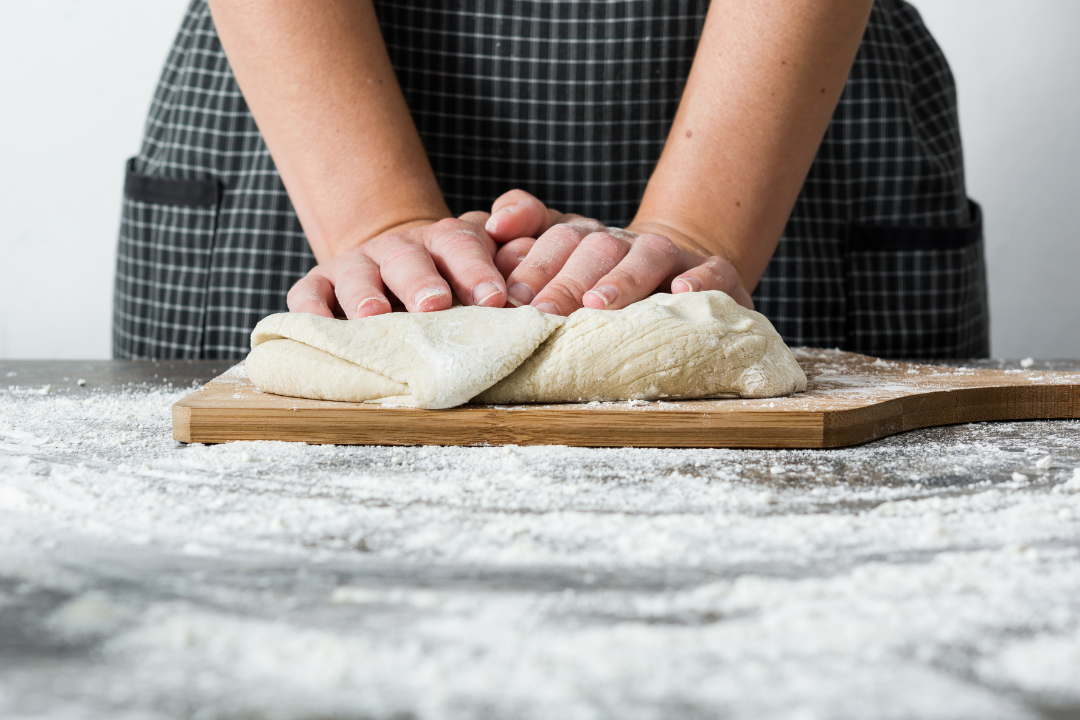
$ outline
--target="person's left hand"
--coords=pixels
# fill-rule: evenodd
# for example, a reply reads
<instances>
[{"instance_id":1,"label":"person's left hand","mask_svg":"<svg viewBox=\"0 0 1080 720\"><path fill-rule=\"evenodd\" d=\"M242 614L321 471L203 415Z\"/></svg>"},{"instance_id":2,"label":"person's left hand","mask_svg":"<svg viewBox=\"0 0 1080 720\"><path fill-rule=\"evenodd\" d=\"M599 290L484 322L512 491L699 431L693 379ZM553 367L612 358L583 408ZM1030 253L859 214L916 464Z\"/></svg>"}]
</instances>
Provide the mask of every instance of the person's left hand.
<instances>
[{"instance_id":1,"label":"person's left hand","mask_svg":"<svg viewBox=\"0 0 1080 720\"><path fill-rule=\"evenodd\" d=\"M691 250L677 244L665 234L610 228L595 220L549 209L539 200L525 191L512 190L496 200L484 229L496 242L505 243L496 255L495 264L506 280L510 304L529 304L544 312L565 316L582 307L597 309L619 309L644 298L661 288L674 293L721 289L747 308L754 308L750 295L741 284L737 270L727 259Z\"/></svg>"}]
</instances>

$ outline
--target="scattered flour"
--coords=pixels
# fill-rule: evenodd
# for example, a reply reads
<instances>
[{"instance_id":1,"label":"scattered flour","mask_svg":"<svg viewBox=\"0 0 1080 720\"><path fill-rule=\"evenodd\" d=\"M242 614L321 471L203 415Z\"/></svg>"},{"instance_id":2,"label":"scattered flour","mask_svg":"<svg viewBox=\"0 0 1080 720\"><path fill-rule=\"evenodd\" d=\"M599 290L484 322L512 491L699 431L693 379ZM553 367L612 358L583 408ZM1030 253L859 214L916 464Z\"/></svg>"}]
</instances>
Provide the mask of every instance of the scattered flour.
<instances>
[{"instance_id":1,"label":"scattered flour","mask_svg":"<svg viewBox=\"0 0 1080 720\"><path fill-rule=\"evenodd\" d=\"M826 452L525 447L335 447L266 442L182 446L171 439L169 406L186 392L169 389L40 394L37 387L0 390L0 623L10 616L44 649L66 648L65 662L0 667L0 716L169 717L663 718L668 717L1039 717L1042 708L1080 708L1080 493L1080 422L979 424L909 433L859 448Z\"/></svg>"},{"instance_id":2,"label":"scattered flour","mask_svg":"<svg viewBox=\"0 0 1080 720\"><path fill-rule=\"evenodd\" d=\"M68 602L53 613L46 622L46 628L66 639L83 640L110 632L123 622L127 614L123 608L118 607L103 592L91 591Z\"/></svg>"}]
</instances>

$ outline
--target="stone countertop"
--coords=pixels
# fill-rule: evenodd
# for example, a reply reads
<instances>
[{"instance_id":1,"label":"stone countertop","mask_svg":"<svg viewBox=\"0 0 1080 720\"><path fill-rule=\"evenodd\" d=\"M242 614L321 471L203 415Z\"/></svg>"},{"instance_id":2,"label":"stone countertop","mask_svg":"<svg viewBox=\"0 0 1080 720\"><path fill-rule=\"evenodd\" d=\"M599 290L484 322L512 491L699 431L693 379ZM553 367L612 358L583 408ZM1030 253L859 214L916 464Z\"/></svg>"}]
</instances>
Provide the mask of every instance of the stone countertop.
<instances>
[{"instance_id":1,"label":"stone countertop","mask_svg":"<svg viewBox=\"0 0 1080 720\"><path fill-rule=\"evenodd\" d=\"M205 383L231 367L236 361L216 360L148 360L144 361L108 360L0 360L0 387L15 386L50 386L57 392L98 388L107 391L116 391L133 387L172 386L180 388ZM79 385L79 380L84 380L87 384Z\"/></svg>"},{"instance_id":2,"label":"stone countertop","mask_svg":"<svg viewBox=\"0 0 1080 720\"><path fill-rule=\"evenodd\" d=\"M228 369L229 361L4 361L0 363L0 717L276 718L807 717L1080 718L1080 421L1043 421L962 425L914 431L855 448L821 451L620 449L547 447L447 448L334 447L262 442L186 446L171 440L170 406L193 387ZM1031 370L1080 370L1080 360L1029 364ZM1019 362L976 361L967 366L1020 368Z\"/></svg>"}]
</instances>

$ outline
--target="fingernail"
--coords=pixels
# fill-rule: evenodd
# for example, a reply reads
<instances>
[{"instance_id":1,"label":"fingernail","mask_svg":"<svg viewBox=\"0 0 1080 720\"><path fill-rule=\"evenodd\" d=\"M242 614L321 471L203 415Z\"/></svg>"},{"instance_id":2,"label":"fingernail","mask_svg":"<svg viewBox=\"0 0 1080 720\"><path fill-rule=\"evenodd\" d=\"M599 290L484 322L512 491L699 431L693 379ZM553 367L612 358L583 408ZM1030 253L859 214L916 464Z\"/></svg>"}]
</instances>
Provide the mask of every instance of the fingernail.
<instances>
[{"instance_id":1,"label":"fingernail","mask_svg":"<svg viewBox=\"0 0 1080 720\"><path fill-rule=\"evenodd\" d=\"M611 305L618 297L618 291L614 286L606 285L589 291L586 295L594 295L602 301L605 308Z\"/></svg>"},{"instance_id":2,"label":"fingernail","mask_svg":"<svg viewBox=\"0 0 1080 720\"><path fill-rule=\"evenodd\" d=\"M700 282L697 278L689 277L684 278L678 278L676 282L682 282L686 288L686 292L698 292L700 289Z\"/></svg>"},{"instance_id":3,"label":"fingernail","mask_svg":"<svg viewBox=\"0 0 1080 720\"><path fill-rule=\"evenodd\" d=\"M514 210L517 207L514 205L510 205L499 210L494 213L485 224L485 230L489 232L494 231L497 225L496 216L508 213Z\"/></svg>"},{"instance_id":4,"label":"fingernail","mask_svg":"<svg viewBox=\"0 0 1080 720\"><path fill-rule=\"evenodd\" d=\"M383 301L381 298L375 297L371 297L360 302L357 307L357 315L362 317L365 316L363 312L365 306L372 306L373 310L380 307Z\"/></svg>"},{"instance_id":5,"label":"fingernail","mask_svg":"<svg viewBox=\"0 0 1080 720\"><path fill-rule=\"evenodd\" d=\"M560 313L558 308L552 303L545 302L537 305L535 307L537 310L548 314L559 315Z\"/></svg>"},{"instance_id":6,"label":"fingernail","mask_svg":"<svg viewBox=\"0 0 1080 720\"><path fill-rule=\"evenodd\" d=\"M414 298L414 304L418 309L422 311L426 310L423 306L425 302L433 298L439 297L446 294L446 290L439 287L429 287L419 291Z\"/></svg>"},{"instance_id":7,"label":"fingernail","mask_svg":"<svg viewBox=\"0 0 1080 720\"><path fill-rule=\"evenodd\" d=\"M534 299L535 294L531 288L524 283L518 282L509 287L508 294L512 299L523 305L529 304Z\"/></svg>"},{"instance_id":8,"label":"fingernail","mask_svg":"<svg viewBox=\"0 0 1080 720\"><path fill-rule=\"evenodd\" d=\"M484 282L474 287L473 292L473 301L475 305L484 305L493 298L501 296L502 291L497 285L491 282Z\"/></svg>"}]
</instances>

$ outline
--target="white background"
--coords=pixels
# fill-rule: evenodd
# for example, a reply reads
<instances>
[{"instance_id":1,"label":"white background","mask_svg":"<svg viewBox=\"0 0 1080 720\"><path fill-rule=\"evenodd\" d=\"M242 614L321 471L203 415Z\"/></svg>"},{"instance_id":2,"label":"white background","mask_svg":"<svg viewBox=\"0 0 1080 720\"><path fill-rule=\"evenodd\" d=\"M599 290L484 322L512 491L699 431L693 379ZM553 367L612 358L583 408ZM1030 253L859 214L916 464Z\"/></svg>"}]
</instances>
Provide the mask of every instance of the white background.
<instances>
[{"instance_id":1,"label":"white background","mask_svg":"<svg viewBox=\"0 0 1080 720\"><path fill-rule=\"evenodd\" d=\"M125 158L136 153L154 85L189 0L112 0L92 3L81 0L0 0L0 358L104 358L110 355L111 287ZM992 322L992 353L998 357L1080 357L1080 252L1074 212L1080 199L1080 45L1074 39L1080 24L1080 2L1069 0L923 0L918 6L952 64L957 78L970 193L985 210Z\"/></svg>"}]
</instances>

